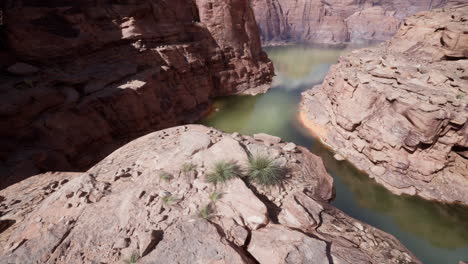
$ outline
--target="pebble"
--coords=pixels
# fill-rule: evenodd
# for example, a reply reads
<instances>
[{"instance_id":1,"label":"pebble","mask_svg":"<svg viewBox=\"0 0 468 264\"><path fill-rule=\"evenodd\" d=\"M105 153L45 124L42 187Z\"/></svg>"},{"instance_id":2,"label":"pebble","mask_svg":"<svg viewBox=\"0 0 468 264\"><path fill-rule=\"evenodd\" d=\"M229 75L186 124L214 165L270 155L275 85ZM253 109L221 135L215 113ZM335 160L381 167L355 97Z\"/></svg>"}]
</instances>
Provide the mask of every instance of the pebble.
<instances>
[{"instance_id":1,"label":"pebble","mask_svg":"<svg viewBox=\"0 0 468 264\"><path fill-rule=\"evenodd\" d=\"M335 159L335 160L340 161L346 160L345 159L341 154L337 153L333 156Z\"/></svg>"},{"instance_id":2,"label":"pebble","mask_svg":"<svg viewBox=\"0 0 468 264\"><path fill-rule=\"evenodd\" d=\"M360 230L361 231L365 230L364 229L363 225L362 224L358 222L354 222L354 226Z\"/></svg>"},{"instance_id":3,"label":"pebble","mask_svg":"<svg viewBox=\"0 0 468 264\"><path fill-rule=\"evenodd\" d=\"M290 152L294 152L296 149L296 144L292 143L289 143L285 145L282 149L285 151Z\"/></svg>"}]
</instances>

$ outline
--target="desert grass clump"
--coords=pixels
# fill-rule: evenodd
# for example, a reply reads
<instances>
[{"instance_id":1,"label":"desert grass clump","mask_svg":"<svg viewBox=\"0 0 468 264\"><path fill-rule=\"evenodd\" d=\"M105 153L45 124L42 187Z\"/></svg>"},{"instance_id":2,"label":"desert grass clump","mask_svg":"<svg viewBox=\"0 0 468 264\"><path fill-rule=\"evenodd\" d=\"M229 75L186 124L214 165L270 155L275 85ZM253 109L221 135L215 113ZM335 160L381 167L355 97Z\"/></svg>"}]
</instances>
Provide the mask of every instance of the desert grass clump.
<instances>
[{"instance_id":1,"label":"desert grass clump","mask_svg":"<svg viewBox=\"0 0 468 264\"><path fill-rule=\"evenodd\" d=\"M178 199L169 194L162 197L163 204L164 203L166 205L173 205L177 203L178 201Z\"/></svg>"},{"instance_id":2,"label":"desert grass clump","mask_svg":"<svg viewBox=\"0 0 468 264\"><path fill-rule=\"evenodd\" d=\"M171 181L169 180L173 179L173 177L170 173L163 171L159 174L160 179L166 181Z\"/></svg>"},{"instance_id":3,"label":"desert grass clump","mask_svg":"<svg viewBox=\"0 0 468 264\"><path fill-rule=\"evenodd\" d=\"M239 167L234 162L230 161L219 161L214 164L214 168L211 172L207 174L207 181L211 183L217 184L218 183L224 183L236 177L242 176Z\"/></svg>"},{"instance_id":4,"label":"desert grass clump","mask_svg":"<svg viewBox=\"0 0 468 264\"><path fill-rule=\"evenodd\" d=\"M140 254L136 251L134 252L127 258L122 261L126 264L135 264L139 261L140 257Z\"/></svg>"},{"instance_id":5,"label":"desert grass clump","mask_svg":"<svg viewBox=\"0 0 468 264\"><path fill-rule=\"evenodd\" d=\"M222 192L215 191L209 195L209 199L214 203L215 203L220 199L222 198L223 194Z\"/></svg>"},{"instance_id":6,"label":"desert grass clump","mask_svg":"<svg viewBox=\"0 0 468 264\"><path fill-rule=\"evenodd\" d=\"M264 186L271 186L280 184L284 178L284 169L279 165L275 161L275 160L266 156L260 155L261 156L256 156L249 159L248 172L248 176L250 181L257 183Z\"/></svg>"},{"instance_id":7,"label":"desert grass clump","mask_svg":"<svg viewBox=\"0 0 468 264\"><path fill-rule=\"evenodd\" d=\"M206 220L210 220L212 217L214 212L211 204L207 204L207 205L201 208L199 212L199 217L200 217Z\"/></svg>"},{"instance_id":8,"label":"desert grass clump","mask_svg":"<svg viewBox=\"0 0 468 264\"><path fill-rule=\"evenodd\" d=\"M196 165L192 163L184 163L182 166L182 172L184 173L188 173L196 170Z\"/></svg>"}]
</instances>

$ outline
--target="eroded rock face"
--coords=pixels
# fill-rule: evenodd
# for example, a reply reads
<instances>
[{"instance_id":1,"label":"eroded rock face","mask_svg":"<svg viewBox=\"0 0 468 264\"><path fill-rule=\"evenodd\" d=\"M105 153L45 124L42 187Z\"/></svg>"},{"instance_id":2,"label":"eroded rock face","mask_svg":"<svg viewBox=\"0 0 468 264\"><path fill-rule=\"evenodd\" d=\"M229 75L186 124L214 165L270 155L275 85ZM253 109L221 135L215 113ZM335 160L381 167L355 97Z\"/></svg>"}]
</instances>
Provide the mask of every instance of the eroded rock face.
<instances>
[{"instance_id":1,"label":"eroded rock face","mask_svg":"<svg viewBox=\"0 0 468 264\"><path fill-rule=\"evenodd\" d=\"M323 141L394 193L416 195L427 199L450 203L459 203L468 204L468 121L468 84L467 75L468 69L467 22L468 6L419 13L406 20L404 25L392 40L377 47L355 51L341 58L339 63L332 67L323 84L304 93L301 105L301 118Z\"/></svg>"},{"instance_id":2,"label":"eroded rock face","mask_svg":"<svg viewBox=\"0 0 468 264\"><path fill-rule=\"evenodd\" d=\"M257 0L253 0L252 3L256 18L261 30L262 40L266 43L285 42L289 41L302 42L310 42L332 44L351 42L355 43L387 40L391 38L397 30L402 19L417 12L443 6L451 6L464 3L464 1L439 0L435 1L429 0L367 0L363 1L347 0Z\"/></svg>"},{"instance_id":3,"label":"eroded rock face","mask_svg":"<svg viewBox=\"0 0 468 264\"><path fill-rule=\"evenodd\" d=\"M30 178L0 191L0 226L4 227L0 234L0 258L7 263L119 263L133 255L141 257L138 263L374 263L421 263L392 236L355 220L328 204L332 196L333 180L326 172L321 160L302 147L292 151L281 150L288 144L282 142L271 145L247 136L226 134L202 126L193 125L185 127L177 127L153 133L138 139L119 149L84 174L48 174ZM212 170L211 159L219 159L230 153L234 157L241 157L260 150L288 169L283 187L264 188L253 183L246 184L247 178L236 179L216 186L205 181L206 175ZM218 157L207 156L216 145L225 140L234 140L240 149L228 149ZM208 142L193 148L187 142L187 138ZM208 204L211 209L202 220L200 214ZM190 171L183 165L191 162L195 166ZM211 196L215 191L223 194L215 199ZM173 176L164 178L160 176L163 171ZM240 164L242 160L231 160Z\"/></svg>"},{"instance_id":4,"label":"eroded rock face","mask_svg":"<svg viewBox=\"0 0 468 264\"><path fill-rule=\"evenodd\" d=\"M185 0L91 1L7 1L0 33L0 65L2 69L0 88L0 157L16 176L32 175L42 171L67 169L90 165L101 157L99 153L108 153L107 144L111 149L136 136L151 130L164 128L196 119L206 110L211 98L215 96L238 93L255 93L266 89L273 74L272 65L261 48L257 25L248 1L242 0L227 1ZM2 173L2 184L7 183Z\"/></svg>"}]
</instances>

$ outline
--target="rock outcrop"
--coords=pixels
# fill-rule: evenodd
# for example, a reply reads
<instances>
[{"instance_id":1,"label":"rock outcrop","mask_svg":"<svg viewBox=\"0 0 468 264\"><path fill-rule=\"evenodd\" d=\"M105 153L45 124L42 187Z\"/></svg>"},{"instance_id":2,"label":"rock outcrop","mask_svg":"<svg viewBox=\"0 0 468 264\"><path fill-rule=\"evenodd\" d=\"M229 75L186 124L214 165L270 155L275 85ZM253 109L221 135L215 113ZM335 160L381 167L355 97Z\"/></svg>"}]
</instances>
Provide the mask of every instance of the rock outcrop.
<instances>
[{"instance_id":1,"label":"rock outcrop","mask_svg":"<svg viewBox=\"0 0 468 264\"><path fill-rule=\"evenodd\" d=\"M351 218L327 203L333 196L333 179L326 172L321 159L300 146L284 152L285 142L272 144L237 134L230 135L202 126L192 125L184 127L177 127L153 133L137 139L116 151L85 173L50 173L30 178L0 191L0 259L6 263L120 263L124 260L139 259L138 263L352 263L421 263L392 236ZM244 171L248 156L267 155L284 168L285 177L282 186L266 188L244 178L237 178L217 186L206 182L206 175L212 171L213 161L227 160L237 163Z\"/></svg>"},{"instance_id":2,"label":"rock outcrop","mask_svg":"<svg viewBox=\"0 0 468 264\"><path fill-rule=\"evenodd\" d=\"M198 119L215 96L239 93L255 93L267 88L273 74L273 65L262 50L256 22L248 0L225 0L213 2L205 0L70 1L33 1L4 1L0 33L0 150L0 160L10 171L2 170L1 185L7 184L4 174L14 174L18 177L32 175L45 171L88 167L121 144L144 133Z\"/></svg>"},{"instance_id":3,"label":"rock outcrop","mask_svg":"<svg viewBox=\"0 0 468 264\"><path fill-rule=\"evenodd\" d=\"M392 40L377 47L357 50L341 58L338 64L332 67L323 84L304 93L301 105L301 120L324 142L380 183L396 194L417 195L427 199L450 203L468 204L468 36L468 5L453 8L441 9L419 13L407 19L396 35Z\"/></svg>"},{"instance_id":4,"label":"rock outcrop","mask_svg":"<svg viewBox=\"0 0 468 264\"><path fill-rule=\"evenodd\" d=\"M309 42L330 44L349 43L366 43L376 41L382 41L390 39L398 29L399 25L404 18L417 12L443 6L451 6L466 2L462 0L457 1L449 0L367 0L361 1L349 0L253 0L252 3L256 18L261 30L261 35L264 43L287 42Z\"/></svg>"}]
</instances>

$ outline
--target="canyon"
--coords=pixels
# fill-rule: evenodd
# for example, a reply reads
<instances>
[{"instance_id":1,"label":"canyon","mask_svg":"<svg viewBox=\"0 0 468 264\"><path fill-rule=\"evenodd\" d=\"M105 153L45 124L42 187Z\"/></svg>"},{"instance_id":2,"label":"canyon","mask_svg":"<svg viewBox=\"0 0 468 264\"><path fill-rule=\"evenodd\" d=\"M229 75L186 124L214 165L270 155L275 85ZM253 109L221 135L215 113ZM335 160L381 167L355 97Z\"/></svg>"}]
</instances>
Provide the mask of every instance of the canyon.
<instances>
[{"instance_id":1,"label":"canyon","mask_svg":"<svg viewBox=\"0 0 468 264\"><path fill-rule=\"evenodd\" d=\"M152 133L131 142L113 153L85 173L51 173L35 176L0 191L0 243L5 246L0 249L0 258L7 263L120 263L132 256L140 263L374 263L422 263L392 236L348 216L328 203L333 197L333 179L326 171L321 159L306 149L265 134L257 134L252 137L225 133L199 125L176 127ZM282 186L265 187L244 177L217 184L206 183L206 178L220 160L235 162L245 172L248 165L249 157L263 155L274 158L286 170ZM198 216L206 206L212 209L202 217ZM172 177L161 177L163 171ZM214 199L213 193L221 193Z\"/></svg>"},{"instance_id":2,"label":"canyon","mask_svg":"<svg viewBox=\"0 0 468 264\"><path fill-rule=\"evenodd\" d=\"M367 43L388 40L395 34L404 18L415 13L433 8L448 7L464 3L466 1L440 0L366 0L362 1L350 0L253 0L252 4L261 33L262 41L266 44L285 43L289 42L331 44L354 43Z\"/></svg>"},{"instance_id":3,"label":"canyon","mask_svg":"<svg viewBox=\"0 0 468 264\"><path fill-rule=\"evenodd\" d=\"M419 13L407 19L393 39L378 46L354 51L340 59L339 63L333 66L322 84L304 93L301 105L301 119L322 141L388 189L397 194L419 195L423 198L448 203L457 203L468 205L468 121L468 89L467 71L468 67L468 16L468 5Z\"/></svg>"},{"instance_id":4,"label":"canyon","mask_svg":"<svg viewBox=\"0 0 468 264\"><path fill-rule=\"evenodd\" d=\"M215 98L230 95L256 95L270 90L275 73L273 64L261 45L296 42L318 42L324 44L367 43L392 39L373 47L353 51L342 57L331 69L323 83L302 93L299 116L304 133L312 133L335 152L337 160L348 160L394 194L416 196L445 203L468 205L468 16L468 5L456 0L391 1L387 0L310 0L135 0L17 1L1 1L0 47L0 263L247 263L418 264L423 263L394 236L366 223L361 215L349 215L332 202L337 194L335 181L322 159L300 144L264 133L227 133L206 126L189 124L220 109L211 106ZM252 162L260 157L268 160L276 170L276 185L262 184L252 177ZM213 175L226 173L226 167L235 176L224 182L212 182ZM276 119L293 112L296 123L296 110L283 109ZM316 83L321 77L306 75L307 84ZM454 247L463 248L464 238L461 234ZM290 84L290 89L305 89L303 83ZM316 76L327 67L319 64L313 72ZM456 218L464 219L461 209ZM466 229L463 223L456 231Z\"/></svg>"},{"instance_id":5,"label":"canyon","mask_svg":"<svg viewBox=\"0 0 468 264\"><path fill-rule=\"evenodd\" d=\"M122 144L147 132L197 120L208 108L211 99L216 96L240 93L256 93L267 89L273 75L273 66L262 49L253 13L248 2L243 0L210 2L206 0L142 1L96 1L92 3L84 0L59 2L53 1L6 1L2 29L2 48L0 52L0 66L4 69L0 86L0 158L3 162L0 188L29 176L48 171L78 170L89 167Z\"/></svg>"}]
</instances>

